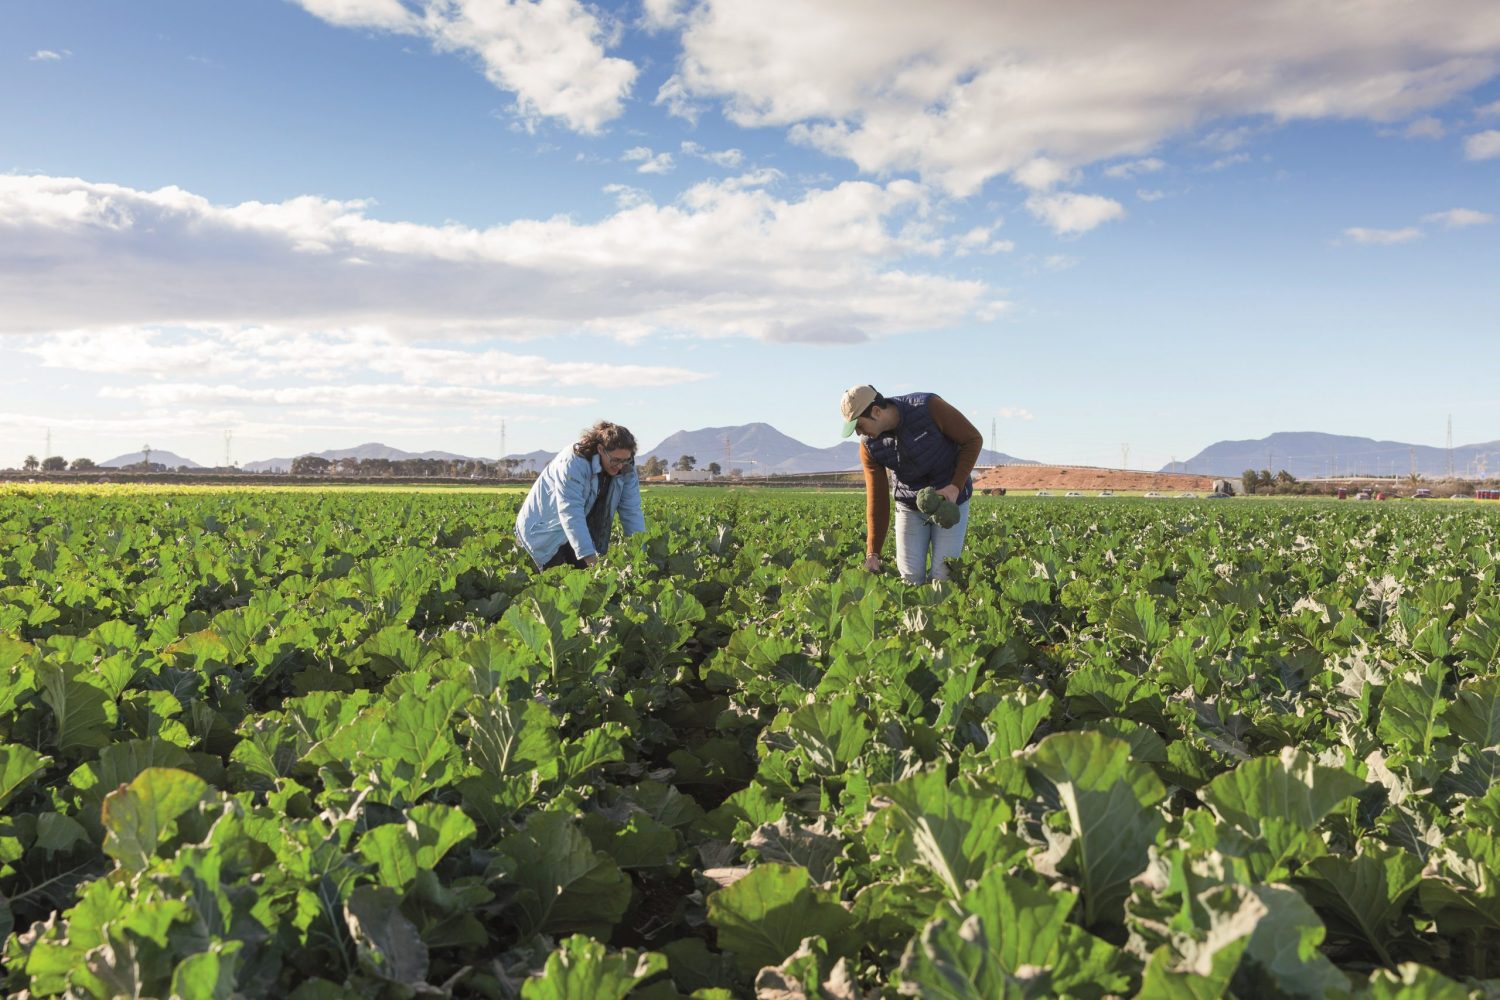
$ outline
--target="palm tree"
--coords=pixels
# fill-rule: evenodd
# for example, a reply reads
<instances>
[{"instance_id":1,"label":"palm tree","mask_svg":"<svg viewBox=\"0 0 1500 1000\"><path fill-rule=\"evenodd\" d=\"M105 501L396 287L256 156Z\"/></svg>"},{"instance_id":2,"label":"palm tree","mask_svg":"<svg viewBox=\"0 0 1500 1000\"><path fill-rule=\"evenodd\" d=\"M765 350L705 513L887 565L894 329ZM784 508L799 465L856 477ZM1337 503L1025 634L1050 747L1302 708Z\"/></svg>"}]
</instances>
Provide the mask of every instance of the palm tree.
<instances>
[{"instance_id":1,"label":"palm tree","mask_svg":"<svg viewBox=\"0 0 1500 1000\"><path fill-rule=\"evenodd\" d=\"M23 462L23 469L26 471L33 471L37 470L40 464L35 455L28 455Z\"/></svg>"}]
</instances>

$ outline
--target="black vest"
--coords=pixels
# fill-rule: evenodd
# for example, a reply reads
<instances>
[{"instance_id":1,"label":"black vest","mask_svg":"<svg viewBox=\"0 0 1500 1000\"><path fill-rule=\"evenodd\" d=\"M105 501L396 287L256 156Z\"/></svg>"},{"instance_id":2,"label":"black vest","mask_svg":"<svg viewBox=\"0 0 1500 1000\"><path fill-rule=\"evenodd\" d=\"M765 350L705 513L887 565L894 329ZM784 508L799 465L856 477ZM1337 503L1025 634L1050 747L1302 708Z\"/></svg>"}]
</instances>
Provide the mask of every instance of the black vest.
<instances>
[{"instance_id":1,"label":"black vest","mask_svg":"<svg viewBox=\"0 0 1500 1000\"><path fill-rule=\"evenodd\" d=\"M928 402L933 394L923 392L888 398L887 402L896 406L901 414L901 421L894 430L878 437L863 438L863 442L872 459L895 474L895 502L914 508L916 493L926 486L940 488L952 482L959 451L958 445L939 430L929 411ZM972 481L965 483L958 497L957 503L965 503L972 494Z\"/></svg>"}]
</instances>

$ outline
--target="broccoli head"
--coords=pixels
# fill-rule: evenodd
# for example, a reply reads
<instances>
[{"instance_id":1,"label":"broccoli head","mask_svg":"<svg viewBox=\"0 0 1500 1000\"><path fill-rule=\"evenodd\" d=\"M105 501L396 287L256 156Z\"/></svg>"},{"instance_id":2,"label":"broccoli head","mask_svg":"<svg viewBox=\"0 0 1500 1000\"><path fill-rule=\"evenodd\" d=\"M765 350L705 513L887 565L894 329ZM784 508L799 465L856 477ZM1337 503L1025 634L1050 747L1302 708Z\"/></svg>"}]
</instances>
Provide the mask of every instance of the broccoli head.
<instances>
[{"instance_id":1,"label":"broccoli head","mask_svg":"<svg viewBox=\"0 0 1500 1000\"><path fill-rule=\"evenodd\" d=\"M943 496L935 489L929 486L919 491L916 497L916 504L919 511L927 516L935 523L944 528L950 528L957 524L960 518L960 512L957 505Z\"/></svg>"}]
</instances>

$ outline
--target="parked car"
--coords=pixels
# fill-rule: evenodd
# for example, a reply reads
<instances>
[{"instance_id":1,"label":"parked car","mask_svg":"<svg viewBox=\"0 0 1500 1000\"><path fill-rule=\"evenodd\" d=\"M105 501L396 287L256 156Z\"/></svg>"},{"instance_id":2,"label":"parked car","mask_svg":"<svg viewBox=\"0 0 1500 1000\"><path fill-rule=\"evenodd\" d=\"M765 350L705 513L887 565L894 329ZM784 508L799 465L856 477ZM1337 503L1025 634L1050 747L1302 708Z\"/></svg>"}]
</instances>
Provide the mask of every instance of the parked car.
<instances>
[{"instance_id":1,"label":"parked car","mask_svg":"<svg viewBox=\"0 0 1500 1000\"><path fill-rule=\"evenodd\" d=\"M1154 491L1149 491L1144 494L1145 497L1150 498L1158 498L1162 497L1162 493Z\"/></svg>"},{"instance_id":2,"label":"parked car","mask_svg":"<svg viewBox=\"0 0 1500 1000\"><path fill-rule=\"evenodd\" d=\"M1052 495L1049 491L1043 490L1038 490L1034 495L1039 497L1046 496L1050 497Z\"/></svg>"},{"instance_id":3,"label":"parked car","mask_svg":"<svg viewBox=\"0 0 1500 1000\"><path fill-rule=\"evenodd\" d=\"M1196 498L1196 494L1191 492L1185 492L1177 495L1179 499L1180 498Z\"/></svg>"},{"instance_id":4,"label":"parked car","mask_svg":"<svg viewBox=\"0 0 1500 1000\"><path fill-rule=\"evenodd\" d=\"M1069 491L1064 495L1067 497L1081 497L1084 495L1078 491Z\"/></svg>"},{"instance_id":5,"label":"parked car","mask_svg":"<svg viewBox=\"0 0 1500 1000\"><path fill-rule=\"evenodd\" d=\"M1100 491L1097 495L1100 497L1113 497L1114 493L1105 489L1104 491Z\"/></svg>"},{"instance_id":6,"label":"parked car","mask_svg":"<svg viewBox=\"0 0 1500 1000\"><path fill-rule=\"evenodd\" d=\"M1422 498L1432 498L1432 491L1427 488L1419 488L1413 492L1412 497L1413 499Z\"/></svg>"}]
</instances>

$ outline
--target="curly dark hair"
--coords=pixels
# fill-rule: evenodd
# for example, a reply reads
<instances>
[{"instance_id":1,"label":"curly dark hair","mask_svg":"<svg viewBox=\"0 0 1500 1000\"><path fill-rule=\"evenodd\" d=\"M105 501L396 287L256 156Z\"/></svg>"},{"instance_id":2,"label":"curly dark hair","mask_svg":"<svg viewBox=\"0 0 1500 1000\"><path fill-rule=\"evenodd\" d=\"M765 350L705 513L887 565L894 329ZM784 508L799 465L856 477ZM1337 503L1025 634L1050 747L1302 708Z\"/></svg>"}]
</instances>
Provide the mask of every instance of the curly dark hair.
<instances>
[{"instance_id":1,"label":"curly dark hair","mask_svg":"<svg viewBox=\"0 0 1500 1000\"><path fill-rule=\"evenodd\" d=\"M600 447L607 451L627 449L634 455L637 450L636 440L629 430L622 426L602 419L583 432L573 447L573 451L576 456L586 458L592 457Z\"/></svg>"}]
</instances>

